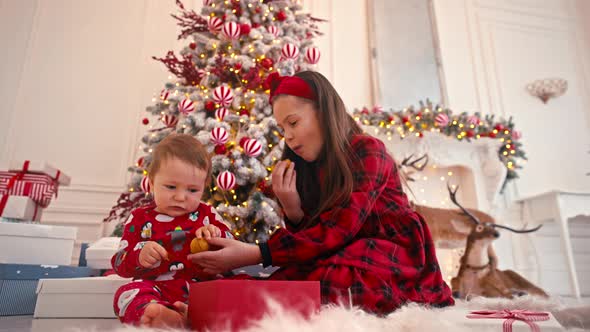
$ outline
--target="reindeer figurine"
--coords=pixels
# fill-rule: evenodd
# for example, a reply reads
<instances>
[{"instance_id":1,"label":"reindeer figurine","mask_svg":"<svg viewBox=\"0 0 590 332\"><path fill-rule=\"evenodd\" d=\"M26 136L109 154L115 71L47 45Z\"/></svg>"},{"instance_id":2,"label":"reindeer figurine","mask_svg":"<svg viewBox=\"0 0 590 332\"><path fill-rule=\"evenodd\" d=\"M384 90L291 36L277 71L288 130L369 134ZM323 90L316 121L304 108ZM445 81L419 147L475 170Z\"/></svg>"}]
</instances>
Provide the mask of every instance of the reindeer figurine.
<instances>
[{"instance_id":1,"label":"reindeer figurine","mask_svg":"<svg viewBox=\"0 0 590 332\"><path fill-rule=\"evenodd\" d=\"M414 210L422 216L427 223L436 247L448 249L464 248L467 238L467 234L458 231L452 223L462 223L464 227L470 227L472 223L470 218L457 209L438 208L412 203L411 203ZM402 180L406 185L407 190L413 195L413 194L407 183L416 181L413 177L414 173L423 171L429 160L428 155L425 154L418 158L412 160L413 155L404 158L402 162L398 164L399 173ZM494 218L488 214L475 209L469 209L469 212L477 217L480 221L488 223L495 223ZM489 255L495 257L492 246L491 245Z\"/></svg>"},{"instance_id":2,"label":"reindeer figurine","mask_svg":"<svg viewBox=\"0 0 590 332\"><path fill-rule=\"evenodd\" d=\"M458 231L467 234L467 243L464 254L461 259L461 264L457 276L451 279L451 287L453 291L453 296L459 298L470 298L474 296L495 297L503 297L511 299L515 296L519 296L527 294L548 297L545 292L512 270L497 270L497 257L489 254L492 242L501 235L497 229L505 229L517 233L528 233L537 231L542 225L530 229L516 230L506 226L481 221L473 214L458 203L456 197L457 187L454 191L447 185L451 200L472 221L472 225L469 229L461 223L452 222Z\"/></svg>"}]
</instances>

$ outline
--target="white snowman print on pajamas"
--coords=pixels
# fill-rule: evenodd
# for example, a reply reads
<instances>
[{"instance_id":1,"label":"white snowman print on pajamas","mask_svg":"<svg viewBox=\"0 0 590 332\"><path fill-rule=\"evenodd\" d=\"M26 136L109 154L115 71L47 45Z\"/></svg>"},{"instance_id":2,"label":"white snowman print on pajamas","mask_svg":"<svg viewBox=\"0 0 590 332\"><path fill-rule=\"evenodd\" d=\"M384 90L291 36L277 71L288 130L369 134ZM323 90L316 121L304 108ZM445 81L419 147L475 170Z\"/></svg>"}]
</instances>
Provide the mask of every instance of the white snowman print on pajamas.
<instances>
[{"instance_id":1,"label":"white snowman print on pajamas","mask_svg":"<svg viewBox=\"0 0 590 332\"><path fill-rule=\"evenodd\" d=\"M123 317L129 305L137 295L140 291L137 287L136 289L131 289L124 292L120 294L119 299L118 297L117 305L119 308L119 314L118 312L119 317Z\"/></svg>"}]
</instances>

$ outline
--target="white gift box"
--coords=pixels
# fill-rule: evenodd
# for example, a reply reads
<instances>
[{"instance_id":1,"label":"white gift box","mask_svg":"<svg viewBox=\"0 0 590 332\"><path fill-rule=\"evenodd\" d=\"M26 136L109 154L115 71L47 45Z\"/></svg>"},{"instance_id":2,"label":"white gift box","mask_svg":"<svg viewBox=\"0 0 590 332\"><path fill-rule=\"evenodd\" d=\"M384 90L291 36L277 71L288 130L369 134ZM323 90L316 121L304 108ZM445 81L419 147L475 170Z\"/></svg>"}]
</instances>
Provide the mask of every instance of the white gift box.
<instances>
[{"instance_id":1,"label":"white gift box","mask_svg":"<svg viewBox=\"0 0 590 332\"><path fill-rule=\"evenodd\" d=\"M466 317L471 313L478 310L472 310L461 308L450 307L445 309L445 318L446 318L469 330L478 331L503 331L503 324L506 319L494 318L479 318L475 319ZM545 332L551 332L564 331L564 327L559 323L551 313L545 312L548 315L549 319L545 321L535 321L534 323L538 326L540 331ZM531 328L525 321L515 320L512 325L512 332L530 332ZM532 310L530 311L538 312L538 310Z\"/></svg>"},{"instance_id":2,"label":"white gift box","mask_svg":"<svg viewBox=\"0 0 590 332\"><path fill-rule=\"evenodd\" d=\"M121 237L104 237L93 243L87 248L86 252L86 256L87 266L96 269L111 269L111 259L117 251Z\"/></svg>"},{"instance_id":3,"label":"white gift box","mask_svg":"<svg viewBox=\"0 0 590 332\"><path fill-rule=\"evenodd\" d=\"M0 215L1 217L13 219L19 219L27 221L40 221L43 212L43 208L39 206L30 198L26 196L8 196L7 200L6 205ZM0 195L0 199L2 199L3 195Z\"/></svg>"},{"instance_id":4,"label":"white gift box","mask_svg":"<svg viewBox=\"0 0 590 332\"><path fill-rule=\"evenodd\" d=\"M31 160L21 161L18 162L12 161L9 166L9 171L22 171L25 163L28 163L27 168L27 172L36 173L40 173L48 175L54 179L57 177L59 185L63 186L67 186L71 183L71 178L66 174L65 174L55 167L43 161Z\"/></svg>"},{"instance_id":5,"label":"white gift box","mask_svg":"<svg viewBox=\"0 0 590 332\"><path fill-rule=\"evenodd\" d=\"M73 250L77 232L77 228L73 227L46 225L23 223L10 223L4 222L0 224L0 263L23 264L54 265L71 265Z\"/></svg>"},{"instance_id":6,"label":"white gift box","mask_svg":"<svg viewBox=\"0 0 590 332\"><path fill-rule=\"evenodd\" d=\"M35 318L116 318L113 307L113 303L114 295L118 288L130 282L132 279L122 278L116 275L111 275L106 277L96 277L61 279L41 279L37 287L37 300L34 315Z\"/></svg>"}]
</instances>

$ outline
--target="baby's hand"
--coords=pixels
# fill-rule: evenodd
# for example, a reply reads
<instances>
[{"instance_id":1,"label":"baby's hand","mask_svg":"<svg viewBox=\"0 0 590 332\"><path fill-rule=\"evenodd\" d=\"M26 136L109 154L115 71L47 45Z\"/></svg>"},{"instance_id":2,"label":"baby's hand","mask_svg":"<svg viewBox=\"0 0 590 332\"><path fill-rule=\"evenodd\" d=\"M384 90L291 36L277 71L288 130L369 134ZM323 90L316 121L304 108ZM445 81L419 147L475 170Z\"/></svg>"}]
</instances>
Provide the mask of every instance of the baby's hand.
<instances>
[{"instance_id":1,"label":"baby's hand","mask_svg":"<svg viewBox=\"0 0 590 332\"><path fill-rule=\"evenodd\" d=\"M195 234L197 238L200 238L204 237L205 239L209 239L213 237L221 237L221 231L217 226L210 224L208 225L203 226L196 230Z\"/></svg>"},{"instance_id":2,"label":"baby's hand","mask_svg":"<svg viewBox=\"0 0 590 332\"><path fill-rule=\"evenodd\" d=\"M144 246L141 251L139 257L139 263L142 267L147 268L153 268L157 267L162 260L168 260L168 254L165 248L159 244L153 241L148 241Z\"/></svg>"}]
</instances>

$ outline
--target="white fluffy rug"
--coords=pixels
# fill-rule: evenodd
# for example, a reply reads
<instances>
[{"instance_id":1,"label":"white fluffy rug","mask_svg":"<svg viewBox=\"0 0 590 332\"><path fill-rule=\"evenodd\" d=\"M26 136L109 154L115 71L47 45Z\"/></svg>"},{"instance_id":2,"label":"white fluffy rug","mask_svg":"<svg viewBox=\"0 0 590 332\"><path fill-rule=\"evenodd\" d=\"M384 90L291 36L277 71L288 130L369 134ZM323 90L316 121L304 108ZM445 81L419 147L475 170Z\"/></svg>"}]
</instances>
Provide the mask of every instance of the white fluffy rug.
<instances>
[{"instance_id":1,"label":"white fluffy rug","mask_svg":"<svg viewBox=\"0 0 590 332\"><path fill-rule=\"evenodd\" d=\"M523 297L515 300L478 298L468 302L459 300L455 306L441 309L427 309L415 304L410 304L383 318L367 314L359 310L341 307L325 307L308 321L285 312L278 306L274 305L272 312L246 331L250 332L274 331L287 332L336 331L340 332L397 331L417 332L430 331L436 332L449 331L457 332L466 331L501 331L501 319L485 319L491 323L483 327L474 327L465 316L469 311L485 309L522 309L551 312L568 331L582 331L581 326L590 329L590 316L590 306L574 308L567 308L557 300L547 300L530 297ZM116 331L157 331L152 329L143 329L123 326Z\"/></svg>"}]
</instances>

